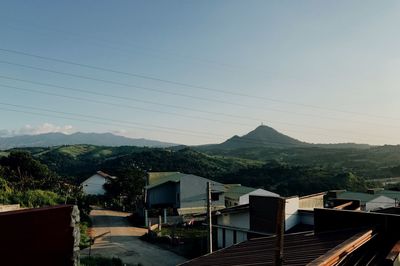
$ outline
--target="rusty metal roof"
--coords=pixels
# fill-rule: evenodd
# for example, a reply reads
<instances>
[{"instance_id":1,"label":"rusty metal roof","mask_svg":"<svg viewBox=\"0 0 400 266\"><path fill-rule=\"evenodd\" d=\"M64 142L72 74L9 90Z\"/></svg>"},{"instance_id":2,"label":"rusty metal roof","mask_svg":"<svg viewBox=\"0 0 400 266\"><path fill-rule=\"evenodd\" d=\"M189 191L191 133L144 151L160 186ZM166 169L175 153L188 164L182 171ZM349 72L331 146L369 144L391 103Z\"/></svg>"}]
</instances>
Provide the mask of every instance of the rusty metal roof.
<instances>
[{"instance_id":1,"label":"rusty metal roof","mask_svg":"<svg viewBox=\"0 0 400 266\"><path fill-rule=\"evenodd\" d=\"M195 266L208 265L244 265L248 266L253 265L274 265L274 249L276 245L276 237L263 237L246 241L218 251L212 254L203 256L187 262L181 265L191 265ZM360 231L348 230L326 233L316 234L312 232L305 232L285 235L284 240L284 265L305 265L312 261L356 234Z\"/></svg>"}]
</instances>

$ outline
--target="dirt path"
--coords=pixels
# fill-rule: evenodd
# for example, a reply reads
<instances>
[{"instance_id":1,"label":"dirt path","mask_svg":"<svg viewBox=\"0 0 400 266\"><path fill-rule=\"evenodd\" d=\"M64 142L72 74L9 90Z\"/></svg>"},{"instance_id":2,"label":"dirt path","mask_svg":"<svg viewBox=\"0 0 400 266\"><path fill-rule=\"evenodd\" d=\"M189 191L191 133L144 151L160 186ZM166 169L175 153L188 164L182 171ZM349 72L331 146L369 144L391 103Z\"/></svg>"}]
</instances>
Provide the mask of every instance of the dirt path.
<instances>
[{"instance_id":1,"label":"dirt path","mask_svg":"<svg viewBox=\"0 0 400 266\"><path fill-rule=\"evenodd\" d=\"M117 257L123 260L123 262L130 264L139 264L147 266L175 265L186 261L186 259L166 250L160 248L156 246L140 240L139 237L148 231L145 229L131 226L125 218L131 214L128 213L105 210L93 210L90 215L93 222L92 235L97 236L106 233L104 236L97 239L92 247L91 254L94 255L100 255L104 257ZM88 255L90 249L86 249L80 252L82 256Z\"/></svg>"}]
</instances>

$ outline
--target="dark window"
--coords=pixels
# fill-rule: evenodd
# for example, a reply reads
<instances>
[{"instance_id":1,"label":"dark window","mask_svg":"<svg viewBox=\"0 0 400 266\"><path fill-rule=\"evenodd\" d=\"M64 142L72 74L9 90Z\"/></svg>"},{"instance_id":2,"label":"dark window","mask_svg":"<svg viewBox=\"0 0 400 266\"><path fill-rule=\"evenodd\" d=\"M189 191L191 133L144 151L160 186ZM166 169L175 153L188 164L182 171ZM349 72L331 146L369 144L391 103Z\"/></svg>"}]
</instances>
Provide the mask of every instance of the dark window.
<instances>
[{"instance_id":1,"label":"dark window","mask_svg":"<svg viewBox=\"0 0 400 266\"><path fill-rule=\"evenodd\" d=\"M236 244L237 242L237 232L235 229L233 232L233 243Z\"/></svg>"},{"instance_id":2,"label":"dark window","mask_svg":"<svg viewBox=\"0 0 400 266\"><path fill-rule=\"evenodd\" d=\"M180 193L177 193L176 196L176 201L179 202L180 202Z\"/></svg>"},{"instance_id":3,"label":"dark window","mask_svg":"<svg viewBox=\"0 0 400 266\"><path fill-rule=\"evenodd\" d=\"M211 200L214 201L219 201L219 193L212 192L211 195Z\"/></svg>"}]
</instances>

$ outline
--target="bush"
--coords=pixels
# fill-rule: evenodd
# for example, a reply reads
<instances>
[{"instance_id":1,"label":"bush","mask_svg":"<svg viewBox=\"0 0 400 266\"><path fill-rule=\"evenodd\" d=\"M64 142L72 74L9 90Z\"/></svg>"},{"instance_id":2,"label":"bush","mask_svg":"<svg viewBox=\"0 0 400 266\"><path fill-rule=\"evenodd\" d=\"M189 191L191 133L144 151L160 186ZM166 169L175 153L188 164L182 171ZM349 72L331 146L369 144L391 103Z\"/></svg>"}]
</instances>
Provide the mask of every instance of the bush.
<instances>
[{"instance_id":1,"label":"bush","mask_svg":"<svg viewBox=\"0 0 400 266\"><path fill-rule=\"evenodd\" d=\"M42 190L29 190L25 192L15 192L10 195L9 202L12 203L18 203L23 207L35 208L37 207L50 206L57 205L63 203L63 198L54 192Z\"/></svg>"},{"instance_id":2,"label":"bush","mask_svg":"<svg viewBox=\"0 0 400 266\"><path fill-rule=\"evenodd\" d=\"M80 242L79 246L81 250L82 249L89 247L91 243L91 240L88 231L88 224L85 222L80 221L82 222L79 224L80 232Z\"/></svg>"}]
</instances>

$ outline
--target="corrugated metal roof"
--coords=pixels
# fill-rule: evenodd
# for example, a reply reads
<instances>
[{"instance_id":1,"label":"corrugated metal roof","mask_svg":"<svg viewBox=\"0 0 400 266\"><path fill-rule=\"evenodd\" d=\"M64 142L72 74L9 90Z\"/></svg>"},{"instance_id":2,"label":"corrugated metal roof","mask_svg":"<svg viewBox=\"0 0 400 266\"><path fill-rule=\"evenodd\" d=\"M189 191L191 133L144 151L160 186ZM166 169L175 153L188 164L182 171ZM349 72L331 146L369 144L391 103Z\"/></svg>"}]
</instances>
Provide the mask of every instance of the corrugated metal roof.
<instances>
[{"instance_id":1,"label":"corrugated metal roof","mask_svg":"<svg viewBox=\"0 0 400 266\"><path fill-rule=\"evenodd\" d=\"M237 200L241 197L240 196L244 195L256 190L256 188L249 187L243 186L239 184L227 184L229 185L225 185L226 189L227 189L225 193L225 197L228 197L232 199Z\"/></svg>"},{"instance_id":2,"label":"corrugated metal roof","mask_svg":"<svg viewBox=\"0 0 400 266\"><path fill-rule=\"evenodd\" d=\"M240 243L232 246L187 262L181 265L205 266L214 265L226 266L237 265L274 265L274 258L276 242L276 237L263 237ZM317 258L359 232L358 230L353 230L349 231L341 231L318 234L311 232L307 232L285 235L284 240L284 265L305 265Z\"/></svg>"},{"instance_id":3,"label":"corrugated metal roof","mask_svg":"<svg viewBox=\"0 0 400 266\"><path fill-rule=\"evenodd\" d=\"M365 203L373 200L383 195L376 194L372 194L357 192L353 192L347 191L341 193L336 197L339 199L358 200L362 203Z\"/></svg>"},{"instance_id":4,"label":"corrugated metal roof","mask_svg":"<svg viewBox=\"0 0 400 266\"><path fill-rule=\"evenodd\" d=\"M185 175L186 174L176 173L175 174L167 175L157 179L157 181L152 181L154 182L147 186L146 185L146 189L150 189L158 186L168 182L179 182L183 175L184 177Z\"/></svg>"}]
</instances>

